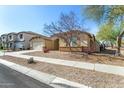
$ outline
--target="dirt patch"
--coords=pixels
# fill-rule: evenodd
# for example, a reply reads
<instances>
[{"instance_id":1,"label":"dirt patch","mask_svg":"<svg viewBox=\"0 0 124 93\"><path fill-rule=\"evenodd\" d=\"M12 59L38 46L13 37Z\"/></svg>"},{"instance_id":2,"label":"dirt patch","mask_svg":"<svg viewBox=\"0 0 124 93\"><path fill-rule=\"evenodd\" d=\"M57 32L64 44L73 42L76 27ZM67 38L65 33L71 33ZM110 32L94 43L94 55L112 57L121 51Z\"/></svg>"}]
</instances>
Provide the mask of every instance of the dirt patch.
<instances>
[{"instance_id":1,"label":"dirt patch","mask_svg":"<svg viewBox=\"0 0 124 93\"><path fill-rule=\"evenodd\" d=\"M48 53L43 53L42 51L38 51L38 52L27 53L24 55L28 55L42 57L52 58L61 59L75 61L75 62L78 61L85 62L96 63L107 64L111 65L124 66L124 57L117 57L112 55L108 55L96 53L92 54L86 54L77 52L76 54L76 52L72 53L66 52L55 51L51 51Z\"/></svg>"},{"instance_id":2,"label":"dirt patch","mask_svg":"<svg viewBox=\"0 0 124 93\"><path fill-rule=\"evenodd\" d=\"M36 62L36 64L28 64L26 59L13 57L11 56L4 56L0 57L2 59L10 61L21 65L26 66L30 68L31 68L47 73L55 75L59 77L60 77L73 81L81 83L91 87L98 88L102 88L107 87L109 88L116 87L114 88L119 87L124 87L124 77L122 76L110 74L105 73L101 72L94 71L82 69L71 67L67 66L57 65L41 62Z\"/></svg>"}]
</instances>

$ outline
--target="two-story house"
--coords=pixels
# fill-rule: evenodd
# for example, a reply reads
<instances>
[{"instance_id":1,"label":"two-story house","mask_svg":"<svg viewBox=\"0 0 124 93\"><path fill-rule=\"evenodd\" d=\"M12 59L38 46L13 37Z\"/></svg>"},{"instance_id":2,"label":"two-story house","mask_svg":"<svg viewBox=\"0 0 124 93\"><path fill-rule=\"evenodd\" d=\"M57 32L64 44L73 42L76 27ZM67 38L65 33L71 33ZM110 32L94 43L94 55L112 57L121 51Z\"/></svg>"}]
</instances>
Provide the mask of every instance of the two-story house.
<instances>
[{"instance_id":1,"label":"two-story house","mask_svg":"<svg viewBox=\"0 0 124 93\"><path fill-rule=\"evenodd\" d=\"M8 47L9 49L14 50L15 48L16 36L18 35L15 33L10 33L7 35L8 41L7 40Z\"/></svg>"},{"instance_id":2,"label":"two-story house","mask_svg":"<svg viewBox=\"0 0 124 93\"><path fill-rule=\"evenodd\" d=\"M3 48L8 48L7 40L8 42L7 34L3 34L2 36L1 34L1 44Z\"/></svg>"},{"instance_id":3,"label":"two-story house","mask_svg":"<svg viewBox=\"0 0 124 93\"><path fill-rule=\"evenodd\" d=\"M2 47L2 41L0 36L0 50Z\"/></svg>"},{"instance_id":4,"label":"two-story house","mask_svg":"<svg viewBox=\"0 0 124 93\"><path fill-rule=\"evenodd\" d=\"M39 34L29 31L24 31L17 33L11 32L13 33L5 34L1 35L1 39L2 47L7 49L14 50L25 50L30 49L30 44L29 40L34 37L39 36Z\"/></svg>"},{"instance_id":5,"label":"two-story house","mask_svg":"<svg viewBox=\"0 0 124 93\"><path fill-rule=\"evenodd\" d=\"M29 40L34 37L39 36L39 34L33 32L27 31L29 32L23 31L21 33L20 31L17 35L16 41L15 44L16 47L15 48L17 51L18 49L21 50L30 49L30 44Z\"/></svg>"}]
</instances>

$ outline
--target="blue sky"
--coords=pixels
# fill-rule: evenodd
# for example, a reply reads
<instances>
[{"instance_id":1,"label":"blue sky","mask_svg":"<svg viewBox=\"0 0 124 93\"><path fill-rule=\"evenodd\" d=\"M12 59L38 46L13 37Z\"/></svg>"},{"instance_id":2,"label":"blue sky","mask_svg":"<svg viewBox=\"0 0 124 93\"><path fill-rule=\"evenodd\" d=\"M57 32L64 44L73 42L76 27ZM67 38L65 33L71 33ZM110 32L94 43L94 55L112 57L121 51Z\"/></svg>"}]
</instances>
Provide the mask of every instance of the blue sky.
<instances>
[{"instance_id":1,"label":"blue sky","mask_svg":"<svg viewBox=\"0 0 124 93\"><path fill-rule=\"evenodd\" d=\"M81 10L83 6L77 6L79 5L71 6L66 6L58 5L52 6L34 5L30 6L32 5L23 6L25 5L15 6L9 5L11 6L0 6L0 35L4 33L14 32L27 31L31 31L39 33L44 35L45 34L43 30L43 26L46 22L48 24L54 21L58 20L59 17L61 12L65 13L69 13L71 11L75 12L79 19L81 20L85 17L83 15L82 17ZM88 32L95 34L98 30L96 23L90 20L86 20L84 24L85 28L88 28Z\"/></svg>"}]
</instances>

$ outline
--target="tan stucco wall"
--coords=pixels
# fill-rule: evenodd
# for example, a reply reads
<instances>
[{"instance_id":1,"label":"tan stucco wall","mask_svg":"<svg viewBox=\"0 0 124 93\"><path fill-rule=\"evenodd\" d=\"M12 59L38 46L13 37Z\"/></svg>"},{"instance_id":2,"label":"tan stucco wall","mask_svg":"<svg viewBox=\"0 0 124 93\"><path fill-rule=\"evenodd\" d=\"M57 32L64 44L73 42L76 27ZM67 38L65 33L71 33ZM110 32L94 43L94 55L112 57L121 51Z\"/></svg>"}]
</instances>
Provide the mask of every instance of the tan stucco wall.
<instances>
[{"instance_id":1,"label":"tan stucco wall","mask_svg":"<svg viewBox=\"0 0 124 93\"><path fill-rule=\"evenodd\" d=\"M86 34L80 34L79 38L80 36L80 40L79 43L80 41L80 46L90 47L90 37Z\"/></svg>"},{"instance_id":2,"label":"tan stucco wall","mask_svg":"<svg viewBox=\"0 0 124 93\"><path fill-rule=\"evenodd\" d=\"M29 42L31 38L37 36L35 35L28 34L26 33L22 33L24 34L24 38L25 42L24 42L26 50L28 48L30 48L30 42Z\"/></svg>"},{"instance_id":3,"label":"tan stucco wall","mask_svg":"<svg viewBox=\"0 0 124 93\"><path fill-rule=\"evenodd\" d=\"M59 38L59 47L66 47L66 43L63 39Z\"/></svg>"},{"instance_id":4,"label":"tan stucco wall","mask_svg":"<svg viewBox=\"0 0 124 93\"><path fill-rule=\"evenodd\" d=\"M100 52L100 46L96 41L95 44L95 52Z\"/></svg>"},{"instance_id":5,"label":"tan stucco wall","mask_svg":"<svg viewBox=\"0 0 124 93\"><path fill-rule=\"evenodd\" d=\"M92 52L99 52L100 50L100 48L98 44L94 39L92 36L92 38L88 35L83 33L79 35L79 38L81 39L77 40L77 45L74 49L72 46L73 49L71 50L77 51L75 50L81 51L82 50L83 52L82 47L85 51L85 48L87 51L87 49L91 51ZM59 45L60 49L59 50L65 51L70 49L66 48L67 47L65 41L64 40L60 38L59 41ZM76 47L77 47L77 48L76 49Z\"/></svg>"},{"instance_id":6,"label":"tan stucco wall","mask_svg":"<svg viewBox=\"0 0 124 93\"><path fill-rule=\"evenodd\" d=\"M49 49L53 50L54 48L54 42L51 40L45 40L45 46Z\"/></svg>"},{"instance_id":7,"label":"tan stucco wall","mask_svg":"<svg viewBox=\"0 0 124 93\"><path fill-rule=\"evenodd\" d=\"M77 47L86 46L86 47L90 46L90 39L88 35L86 34L81 34L79 35L80 39L81 40L77 40ZM59 38L59 47L66 47L66 43L63 39Z\"/></svg>"}]
</instances>

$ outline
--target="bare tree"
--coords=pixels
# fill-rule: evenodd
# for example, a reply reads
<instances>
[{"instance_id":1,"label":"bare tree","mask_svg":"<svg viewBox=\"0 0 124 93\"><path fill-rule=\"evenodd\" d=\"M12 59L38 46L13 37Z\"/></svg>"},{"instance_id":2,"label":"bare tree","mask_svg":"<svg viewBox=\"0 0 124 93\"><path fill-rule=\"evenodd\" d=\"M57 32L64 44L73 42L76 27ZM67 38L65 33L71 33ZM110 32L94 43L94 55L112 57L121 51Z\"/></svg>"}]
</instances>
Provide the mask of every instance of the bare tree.
<instances>
[{"instance_id":1,"label":"bare tree","mask_svg":"<svg viewBox=\"0 0 124 93\"><path fill-rule=\"evenodd\" d=\"M78 38L78 37L80 33L80 31L82 31L83 30L81 26L81 24L78 19L75 13L73 12L71 12L68 14L61 13L59 20L57 22L53 22L50 24L49 25L47 24L44 25L44 31L49 35L55 35L59 38L63 39L66 43L66 44L69 48L71 53L72 49L71 51L71 40L70 39L74 36Z\"/></svg>"}]
</instances>

